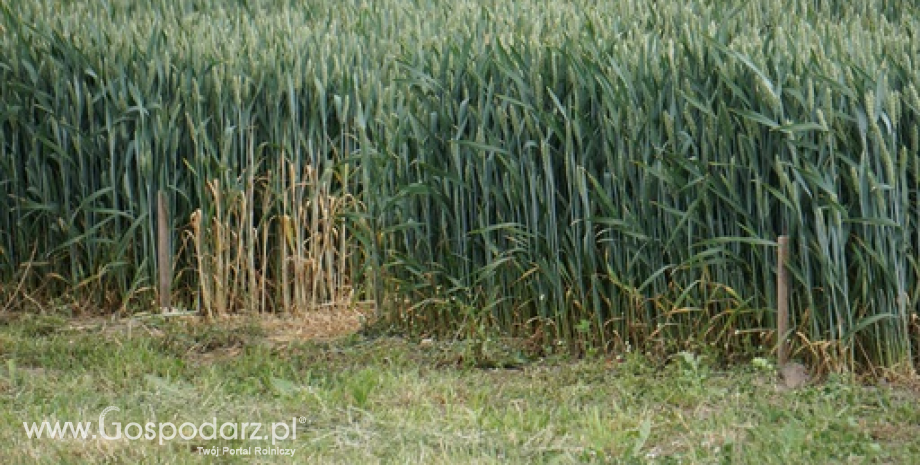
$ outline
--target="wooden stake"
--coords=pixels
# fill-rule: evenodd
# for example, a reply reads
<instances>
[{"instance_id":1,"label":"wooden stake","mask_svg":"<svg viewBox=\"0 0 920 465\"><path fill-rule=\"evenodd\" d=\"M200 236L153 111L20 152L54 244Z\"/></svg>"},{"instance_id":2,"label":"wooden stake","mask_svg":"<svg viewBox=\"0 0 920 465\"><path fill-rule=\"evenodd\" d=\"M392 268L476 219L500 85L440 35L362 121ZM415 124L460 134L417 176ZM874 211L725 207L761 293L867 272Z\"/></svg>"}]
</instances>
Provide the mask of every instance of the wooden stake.
<instances>
[{"instance_id":1,"label":"wooden stake","mask_svg":"<svg viewBox=\"0 0 920 465\"><path fill-rule=\"evenodd\" d=\"M778 244L777 285L777 316L778 364L780 368L786 364L788 356L788 349L786 337L789 330L788 286L788 273L787 269L788 255L788 249L789 237L784 235L779 237Z\"/></svg>"},{"instance_id":2,"label":"wooden stake","mask_svg":"<svg viewBox=\"0 0 920 465\"><path fill-rule=\"evenodd\" d=\"M171 262L169 257L168 243L169 239L167 201L166 193L160 189L157 198L158 203L157 214L157 263L159 284L158 291L158 303L162 311L167 312L170 310L171 279Z\"/></svg>"}]
</instances>

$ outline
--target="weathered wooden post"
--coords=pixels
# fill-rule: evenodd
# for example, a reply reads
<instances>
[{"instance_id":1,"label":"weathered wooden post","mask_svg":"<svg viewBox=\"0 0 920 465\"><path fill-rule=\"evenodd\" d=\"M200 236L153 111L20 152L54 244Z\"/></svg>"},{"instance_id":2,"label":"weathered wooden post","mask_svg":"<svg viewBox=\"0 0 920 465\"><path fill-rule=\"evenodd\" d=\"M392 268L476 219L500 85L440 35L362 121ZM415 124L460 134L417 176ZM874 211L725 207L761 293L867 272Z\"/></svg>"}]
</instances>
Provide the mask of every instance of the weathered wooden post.
<instances>
[{"instance_id":1,"label":"weathered wooden post","mask_svg":"<svg viewBox=\"0 0 920 465\"><path fill-rule=\"evenodd\" d=\"M169 254L169 227L166 192L159 190L157 198L157 255L158 281L158 304L162 312L167 312L171 311L170 299L171 289L171 262Z\"/></svg>"},{"instance_id":2,"label":"weathered wooden post","mask_svg":"<svg viewBox=\"0 0 920 465\"><path fill-rule=\"evenodd\" d=\"M777 282L777 339L778 363L779 367L783 367L788 361L788 349L786 337L789 330L788 286L788 273L787 269L788 255L788 247L789 237L784 235L779 237L778 244Z\"/></svg>"}]
</instances>

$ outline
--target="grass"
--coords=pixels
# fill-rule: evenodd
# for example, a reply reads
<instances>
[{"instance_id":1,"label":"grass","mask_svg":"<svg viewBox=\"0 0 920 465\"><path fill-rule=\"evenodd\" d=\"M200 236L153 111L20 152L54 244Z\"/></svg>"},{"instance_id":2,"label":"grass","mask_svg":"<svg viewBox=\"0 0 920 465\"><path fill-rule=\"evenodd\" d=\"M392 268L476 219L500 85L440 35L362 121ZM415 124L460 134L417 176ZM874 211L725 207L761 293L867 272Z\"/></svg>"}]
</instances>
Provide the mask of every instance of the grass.
<instances>
[{"instance_id":1,"label":"grass","mask_svg":"<svg viewBox=\"0 0 920 465\"><path fill-rule=\"evenodd\" d=\"M799 390L778 390L772 366L762 360L723 368L705 355L687 353L662 361L631 352L618 358L576 360L546 352L541 358L519 342L494 338L474 351L464 343L353 335L328 341L296 339L284 325L238 319L209 324L187 319L138 318L118 321L74 319L51 315L5 315L0 326L0 425L0 460L4 463L211 463L215 458L198 454L197 447L266 447L271 442L220 439L156 441L28 439L21 424L25 421L96 421L104 408L111 405L121 409L106 416L107 433L113 423L148 422L261 422L266 424L303 417L294 440L278 442L279 447L296 449L295 457L222 456L221 463L551 463L906 463L920 454L920 413L916 408L918 391L905 382L882 387L862 384L853 378L834 376Z\"/></svg>"}]
</instances>

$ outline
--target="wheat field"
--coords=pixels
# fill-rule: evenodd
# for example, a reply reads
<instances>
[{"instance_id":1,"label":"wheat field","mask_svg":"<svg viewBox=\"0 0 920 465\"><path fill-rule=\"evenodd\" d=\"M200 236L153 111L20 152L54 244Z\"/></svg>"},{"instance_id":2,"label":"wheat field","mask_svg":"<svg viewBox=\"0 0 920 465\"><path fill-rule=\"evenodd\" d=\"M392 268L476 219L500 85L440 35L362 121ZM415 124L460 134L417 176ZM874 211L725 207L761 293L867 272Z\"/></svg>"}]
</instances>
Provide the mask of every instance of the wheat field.
<instances>
[{"instance_id":1,"label":"wheat field","mask_svg":"<svg viewBox=\"0 0 920 465\"><path fill-rule=\"evenodd\" d=\"M692 345L708 345L726 353L769 353L776 341L776 237L789 235L793 354L835 370L874 366L913 368L918 361L918 191L920 180L918 9L911 2L822 0L553 2L522 1L360 0L176 0L39 0L0 3L0 271L10 303L69 302L113 312L147 310L156 295L157 193L168 198L173 302L209 315L243 312L306 312L326 306L372 305L384 320L421 335L480 337L495 331L569 346L574 353L632 348L670 352Z\"/></svg>"}]
</instances>

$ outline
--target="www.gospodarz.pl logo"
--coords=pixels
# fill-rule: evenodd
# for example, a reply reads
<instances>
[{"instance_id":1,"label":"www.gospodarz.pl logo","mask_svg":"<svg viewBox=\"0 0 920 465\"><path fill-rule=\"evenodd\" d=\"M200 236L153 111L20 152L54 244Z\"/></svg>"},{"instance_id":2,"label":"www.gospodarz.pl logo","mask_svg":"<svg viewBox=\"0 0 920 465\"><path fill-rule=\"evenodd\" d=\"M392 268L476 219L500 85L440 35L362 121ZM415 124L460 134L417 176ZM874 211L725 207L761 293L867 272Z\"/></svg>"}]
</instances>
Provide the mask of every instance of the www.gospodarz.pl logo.
<instances>
[{"instance_id":1,"label":"www.gospodarz.pl logo","mask_svg":"<svg viewBox=\"0 0 920 465\"><path fill-rule=\"evenodd\" d=\"M118 422L106 423L106 416L113 412L121 411L118 407L108 406L101 412L95 429L92 422L56 422L45 421L38 423L22 422L29 439L77 439L136 440L157 441L161 445L178 438L185 440L214 440L218 439L233 440L270 441L273 446L280 441L292 441L297 439L297 425L306 423L306 417L295 417L289 422L273 422L269 424L258 422L230 422L218 423L216 417L199 424L185 422L177 426L172 422L132 422L125 424Z\"/></svg>"}]
</instances>

